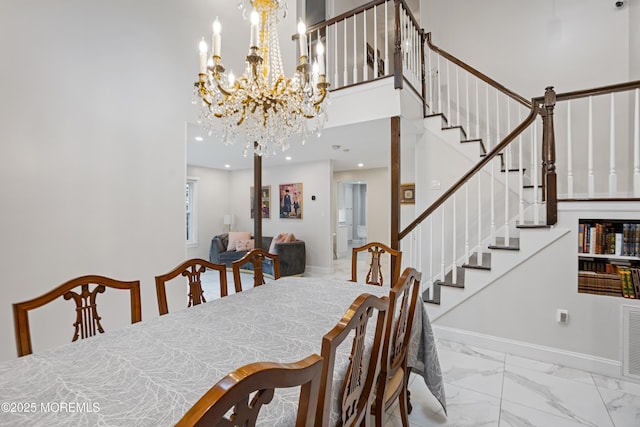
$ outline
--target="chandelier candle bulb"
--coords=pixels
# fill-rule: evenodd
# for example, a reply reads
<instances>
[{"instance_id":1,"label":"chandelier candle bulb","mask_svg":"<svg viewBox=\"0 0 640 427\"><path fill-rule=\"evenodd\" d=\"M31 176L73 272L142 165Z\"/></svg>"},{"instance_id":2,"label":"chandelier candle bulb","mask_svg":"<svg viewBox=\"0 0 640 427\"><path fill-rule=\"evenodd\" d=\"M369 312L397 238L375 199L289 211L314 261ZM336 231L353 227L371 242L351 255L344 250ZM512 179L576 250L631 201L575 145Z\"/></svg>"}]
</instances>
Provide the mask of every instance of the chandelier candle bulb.
<instances>
[{"instance_id":1,"label":"chandelier candle bulb","mask_svg":"<svg viewBox=\"0 0 640 427\"><path fill-rule=\"evenodd\" d=\"M221 25L217 16L212 26L213 27L212 48L212 52L213 56L221 57Z\"/></svg>"},{"instance_id":2,"label":"chandelier candle bulb","mask_svg":"<svg viewBox=\"0 0 640 427\"><path fill-rule=\"evenodd\" d=\"M319 74L321 75L325 75L325 70L324 51L324 47L321 41L319 39L316 47L317 61L319 68Z\"/></svg>"},{"instance_id":3,"label":"chandelier candle bulb","mask_svg":"<svg viewBox=\"0 0 640 427\"><path fill-rule=\"evenodd\" d=\"M208 47L203 37L199 44L200 60L200 73L202 74L206 73L207 67L207 53Z\"/></svg>"},{"instance_id":4,"label":"chandelier candle bulb","mask_svg":"<svg viewBox=\"0 0 640 427\"><path fill-rule=\"evenodd\" d=\"M307 49L307 44L306 27L303 21L301 20L300 20L297 26L297 28L299 36L299 45L300 57L306 57L308 56Z\"/></svg>"},{"instance_id":5,"label":"chandelier candle bulb","mask_svg":"<svg viewBox=\"0 0 640 427\"><path fill-rule=\"evenodd\" d=\"M251 22L250 43L250 48L259 48L259 31L258 27L259 23L259 16L257 11L253 10L250 17Z\"/></svg>"}]
</instances>

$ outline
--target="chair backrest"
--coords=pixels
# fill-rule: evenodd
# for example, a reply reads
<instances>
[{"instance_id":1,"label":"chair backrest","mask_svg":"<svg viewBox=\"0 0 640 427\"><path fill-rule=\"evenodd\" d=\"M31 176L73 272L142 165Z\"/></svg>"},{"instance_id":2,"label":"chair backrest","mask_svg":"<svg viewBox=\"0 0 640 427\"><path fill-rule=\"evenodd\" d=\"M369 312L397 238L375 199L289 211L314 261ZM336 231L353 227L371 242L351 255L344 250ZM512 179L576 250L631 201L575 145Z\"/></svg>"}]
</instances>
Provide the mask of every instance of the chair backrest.
<instances>
[{"instance_id":1,"label":"chair backrest","mask_svg":"<svg viewBox=\"0 0 640 427\"><path fill-rule=\"evenodd\" d=\"M104 332L97 309L96 298L98 293L104 293L106 287L130 291L131 323L140 322L141 316L140 281L121 281L97 275L89 275L73 279L38 297L30 300L13 304L13 309L17 349L19 357L32 353L32 347L28 315L29 311L40 307L62 296L66 300L73 299L76 305L76 320L73 325L75 329L72 342L78 339L83 339ZM79 293L73 290L80 287ZM89 285L96 285L92 290Z\"/></svg>"},{"instance_id":2,"label":"chair backrest","mask_svg":"<svg viewBox=\"0 0 640 427\"><path fill-rule=\"evenodd\" d=\"M358 255L361 251L371 253L370 258L369 270L366 276L366 283L381 286L385 283L381 264L383 254L389 254L389 261L394 260L393 272L389 282L391 286L397 281L400 275L400 271L402 258L402 252L379 242L371 242L359 247L352 248L352 282L357 282L357 267Z\"/></svg>"},{"instance_id":3,"label":"chair backrest","mask_svg":"<svg viewBox=\"0 0 640 427\"><path fill-rule=\"evenodd\" d=\"M386 322L382 349L380 378L378 382L376 393L376 408L384 408L385 403L394 399L387 392L387 387L390 379L394 377L402 368L407 376L407 354L416 311L416 307L420 291L421 273L413 268L406 268L400 278L396 281L389 294L389 311ZM397 387L395 395L397 396L403 387Z\"/></svg>"},{"instance_id":4,"label":"chair backrest","mask_svg":"<svg viewBox=\"0 0 640 427\"><path fill-rule=\"evenodd\" d=\"M388 306L388 297L379 298L371 294L365 293L356 298L338 324L323 337L321 354L324 359L324 363L318 408L316 415L316 426L325 427L329 425L331 408L334 369L337 349L344 340L354 332L349 365L346 372L340 396L340 417L339 424L343 426L360 425L370 412L375 384L379 369L383 335ZM377 310L377 318L372 348L369 353L365 347L368 320L373 316Z\"/></svg>"},{"instance_id":5,"label":"chair backrest","mask_svg":"<svg viewBox=\"0 0 640 427\"><path fill-rule=\"evenodd\" d=\"M205 426L255 426L261 407L272 400L275 389L301 386L295 427L312 427L314 422L323 363L323 358L315 353L300 361L284 364L268 362L259 362L246 365L230 373L217 383L195 403L176 425L176 427ZM250 395L255 392L253 396L249 402ZM231 408L231 415L227 414Z\"/></svg>"},{"instance_id":6,"label":"chair backrest","mask_svg":"<svg viewBox=\"0 0 640 427\"><path fill-rule=\"evenodd\" d=\"M255 287L265 284L265 281L263 271L263 263L265 259L270 259L273 263L273 272L274 279L280 279L280 266L279 257L277 254L273 254L261 248L256 248L251 250L240 259L232 262L232 267L234 279L235 292L242 292L241 275L241 267L249 262L253 265L254 283L254 287Z\"/></svg>"},{"instance_id":7,"label":"chair backrest","mask_svg":"<svg viewBox=\"0 0 640 427\"><path fill-rule=\"evenodd\" d=\"M224 297L228 295L226 270L226 265L212 263L203 259L196 258L185 261L166 274L155 277L159 314L163 315L168 313L168 306L166 294L166 283L180 275L186 277L188 281L188 307L206 302L200 276L208 269L219 271L220 296Z\"/></svg>"}]
</instances>

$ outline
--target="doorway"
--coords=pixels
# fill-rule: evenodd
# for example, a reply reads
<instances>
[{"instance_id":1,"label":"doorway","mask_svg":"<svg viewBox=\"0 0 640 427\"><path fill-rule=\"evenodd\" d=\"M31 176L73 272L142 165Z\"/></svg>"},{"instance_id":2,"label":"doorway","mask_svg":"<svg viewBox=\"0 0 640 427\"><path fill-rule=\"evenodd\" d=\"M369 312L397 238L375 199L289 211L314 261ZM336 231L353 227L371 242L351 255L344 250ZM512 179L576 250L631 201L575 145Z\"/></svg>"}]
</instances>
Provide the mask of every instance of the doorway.
<instances>
[{"instance_id":1,"label":"doorway","mask_svg":"<svg viewBox=\"0 0 640 427\"><path fill-rule=\"evenodd\" d=\"M364 245L368 241L367 214L367 183L359 181L357 182L338 182L337 209L337 231L336 235L337 239L337 258L349 257L351 253L351 248Z\"/></svg>"}]
</instances>

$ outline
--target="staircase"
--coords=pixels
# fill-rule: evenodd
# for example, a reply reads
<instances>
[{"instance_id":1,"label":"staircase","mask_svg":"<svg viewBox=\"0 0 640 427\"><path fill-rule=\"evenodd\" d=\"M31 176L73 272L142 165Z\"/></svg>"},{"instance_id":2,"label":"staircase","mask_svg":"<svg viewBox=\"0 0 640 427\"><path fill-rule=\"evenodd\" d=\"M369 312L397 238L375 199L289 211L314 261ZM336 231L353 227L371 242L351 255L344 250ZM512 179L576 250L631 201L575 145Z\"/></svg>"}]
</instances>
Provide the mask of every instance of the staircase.
<instances>
[{"instance_id":1,"label":"staircase","mask_svg":"<svg viewBox=\"0 0 640 427\"><path fill-rule=\"evenodd\" d=\"M431 280L426 281L423 298L431 319L435 320L459 305L498 279L516 268L538 252L550 245L570 231L546 225L540 218L527 220L517 225L517 218L510 218L515 225L508 238L496 236L493 243L488 239L483 242L483 250L470 253L468 260L456 263L455 274L452 266L448 267L443 279L436 276ZM425 128L472 163L476 163L488 152L482 138L468 138L464 126L448 126L446 117L442 114L434 114L425 118ZM533 199L534 187L539 194L541 185L534 185L524 168L508 167L502 152L498 157L496 171L501 175L510 174L512 178L509 186L510 192L517 193L517 185L522 182L523 187L528 194L525 198L529 200ZM523 174L523 180L518 179L518 174Z\"/></svg>"}]
</instances>

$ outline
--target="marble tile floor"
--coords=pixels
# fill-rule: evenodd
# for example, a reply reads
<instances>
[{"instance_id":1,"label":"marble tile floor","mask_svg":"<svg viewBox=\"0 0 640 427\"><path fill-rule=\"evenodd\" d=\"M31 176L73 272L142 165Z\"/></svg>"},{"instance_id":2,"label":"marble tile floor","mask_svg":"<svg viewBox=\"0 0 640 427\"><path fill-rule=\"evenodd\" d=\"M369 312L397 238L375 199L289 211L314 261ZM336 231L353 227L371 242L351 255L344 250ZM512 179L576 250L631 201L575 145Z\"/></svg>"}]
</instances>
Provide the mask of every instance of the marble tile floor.
<instances>
[{"instance_id":1,"label":"marble tile floor","mask_svg":"<svg viewBox=\"0 0 640 427\"><path fill-rule=\"evenodd\" d=\"M453 426L460 427L488 426L493 427L640 427L640 383L616 379L495 351L487 350L437 338L436 329L437 348L445 385L447 408L446 416L439 404L427 389L421 377L412 374L409 385L413 410L409 417L411 427ZM324 276L350 278L350 260L342 258L334 261L334 273ZM203 285L207 300L219 297L217 278L205 275ZM396 407L386 423L391 427L402 426ZM229 284L232 289L233 278L229 272Z\"/></svg>"}]
</instances>

